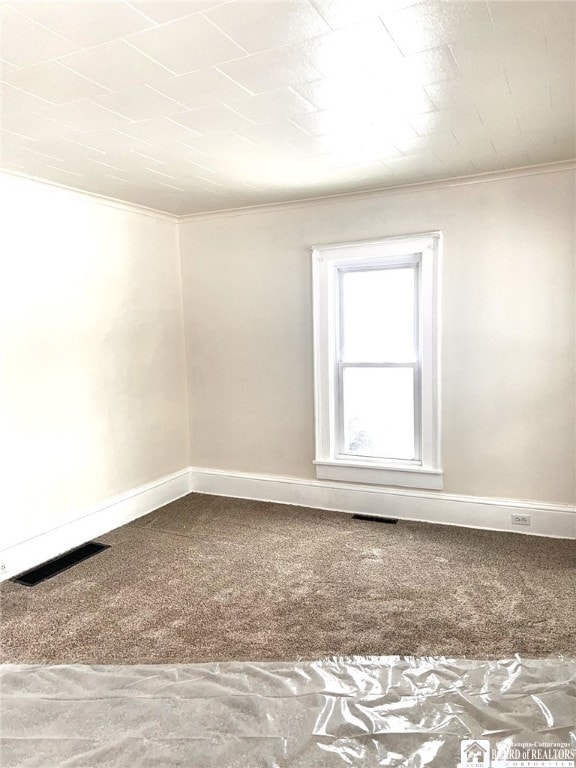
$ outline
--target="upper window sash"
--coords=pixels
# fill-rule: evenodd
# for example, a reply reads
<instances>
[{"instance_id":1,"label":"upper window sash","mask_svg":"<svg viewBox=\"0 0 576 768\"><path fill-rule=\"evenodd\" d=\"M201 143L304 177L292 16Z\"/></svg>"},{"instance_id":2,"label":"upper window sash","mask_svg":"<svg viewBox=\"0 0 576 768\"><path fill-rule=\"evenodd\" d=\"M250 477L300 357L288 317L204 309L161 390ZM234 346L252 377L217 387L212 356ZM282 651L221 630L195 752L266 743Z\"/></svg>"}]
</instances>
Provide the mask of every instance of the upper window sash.
<instances>
[{"instance_id":1,"label":"upper window sash","mask_svg":"<svg viewBox=\"0 0 576 768\"><path fill-rule=\"evenodd\" d=\"M400 260L395 258L394 264L389 263L390 260L380 260L369 265L359 265L355 263L351 266L345 262L335 265L338 273L338 312L337 323L338 345L337 360L344 363L375 363L390 364L406 362L411 363L419 360L421 343L419 323L420 268L420 256L417 254ZM397 270L404 269L411 272L414 283L413 290L413 305L414 309L413 326L413 347L409 356L382 356L376 360L373 355L369 359L351 355L347 348L344 330L346 305L345 303L344 278L352 273L377 273L389 270Z\"/></svg>"}]
</instances>

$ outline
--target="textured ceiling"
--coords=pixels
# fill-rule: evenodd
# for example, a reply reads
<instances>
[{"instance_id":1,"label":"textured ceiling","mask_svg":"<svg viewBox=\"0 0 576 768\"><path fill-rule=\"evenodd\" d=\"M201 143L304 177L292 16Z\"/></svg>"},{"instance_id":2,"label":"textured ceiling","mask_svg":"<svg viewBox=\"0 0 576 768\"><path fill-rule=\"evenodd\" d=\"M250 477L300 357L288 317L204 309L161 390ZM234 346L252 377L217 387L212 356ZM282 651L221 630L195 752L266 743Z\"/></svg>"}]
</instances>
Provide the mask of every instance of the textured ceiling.
<instances>
[{"instance_id":1,"label":"textured ceiling","mask_svg":"<svg viewBox=\"0 0 576 768\"><path fill-rule=\"evenodd\" d=\"M176 0L35 2L2 2L2 166L9 170L169 212L183 214L363 190L571 159L575 154L576 5L572 2L473 1L446 2L399 0Z\"/></svg>"}]
</instances>

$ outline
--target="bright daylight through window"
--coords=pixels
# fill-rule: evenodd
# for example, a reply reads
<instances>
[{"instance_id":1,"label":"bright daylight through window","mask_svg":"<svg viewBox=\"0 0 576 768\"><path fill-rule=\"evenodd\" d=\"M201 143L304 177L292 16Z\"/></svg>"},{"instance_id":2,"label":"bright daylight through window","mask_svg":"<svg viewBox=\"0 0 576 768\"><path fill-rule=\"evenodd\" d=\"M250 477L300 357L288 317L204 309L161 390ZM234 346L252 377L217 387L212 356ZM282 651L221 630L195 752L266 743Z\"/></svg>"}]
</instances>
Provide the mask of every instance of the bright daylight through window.
<instances>
[{"instance_id":1,"label":"bright daylight through window","mask_svg":"<svg viewBox=\"0 0 576 768\"><path fill-rule=\"evenodd\" d=\"M325 479L437 489L442 487L439 442L438 306L439 232L429 234L388 238L382 240L317 247L313 249L316 416L316 475Z\"/></svg>"}]
</instances>

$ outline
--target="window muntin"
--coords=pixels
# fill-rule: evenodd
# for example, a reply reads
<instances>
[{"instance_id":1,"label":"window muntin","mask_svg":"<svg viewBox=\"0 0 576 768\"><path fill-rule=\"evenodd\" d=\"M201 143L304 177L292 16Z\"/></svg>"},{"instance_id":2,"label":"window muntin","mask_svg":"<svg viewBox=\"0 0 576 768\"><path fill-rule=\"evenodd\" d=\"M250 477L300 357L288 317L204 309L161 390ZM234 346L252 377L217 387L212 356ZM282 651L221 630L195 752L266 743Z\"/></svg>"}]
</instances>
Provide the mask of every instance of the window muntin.
<instances>
[{"instance_id":1,"label":"window muntin","mask_svg":"<svg viewBox=\"0 0 576 768\"><path fill-rule=\"evenodd\" d=\"M437 338L438 265L439 233L314 248L315 375L316 385L316 470L318 477L420 487L441 488L439 441L439 396Z\"/></svg>"}]
</instances>

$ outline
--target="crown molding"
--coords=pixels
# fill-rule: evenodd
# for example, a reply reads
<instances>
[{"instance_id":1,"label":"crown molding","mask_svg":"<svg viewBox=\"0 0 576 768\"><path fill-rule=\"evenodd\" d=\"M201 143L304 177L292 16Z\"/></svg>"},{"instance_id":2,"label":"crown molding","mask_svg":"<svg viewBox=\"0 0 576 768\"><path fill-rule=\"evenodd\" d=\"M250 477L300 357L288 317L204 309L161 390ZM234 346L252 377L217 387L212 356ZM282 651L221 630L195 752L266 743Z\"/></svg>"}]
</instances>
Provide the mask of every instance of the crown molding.
<instances>
[{"instance_id":1,"label":"crown molding","mask_svg":"<svg viewBox=\"0 0 576 768\"><path fill-rule=\"evenodd\" d=\"M174 214L145 206L73 187L58 182L11 170L1 169L0 174L15 177L57 188L69 193L90 199L94 202L128 212L134 213L177 223L180 217Z\"/></svg>"},{"instance_id":2,"label":"crown molding","mask_svg":"<svg viewBox=\"0 0 576 768\"><path fill-rule=\"evenodd\" d=\"M239 216L262 213L278 212L286 210L320 206L351 200L374 199L403 194L413 193L492 182L509 179L576 170L576 159L538 165L525 166L496 172L490 172L466 176L454 177L415 183L382 187L374 189L323 196L296 199L283 202L257 205L180 215L177 217L179 223L215 218Z\"/></svg>"},{"instance_id":3,"label":"crown molding","mask_svg":"<svg viewBox=\"0 0 576 768\"><path fill-rule=\"evenodd\" d=\"M500 171L400 185L394 185L367 190L306 198L301 198L280 202L215 210L179 215L81 189L13 170L0 169L0 174L17 177L54 187L88 198L95 202L112 207L177 223L273 212L335 204L349 200L375 199L402 194L416 193L524 177L576 170L576 159L538 165L526 166Z\"/></svg>"}]
</instances>

